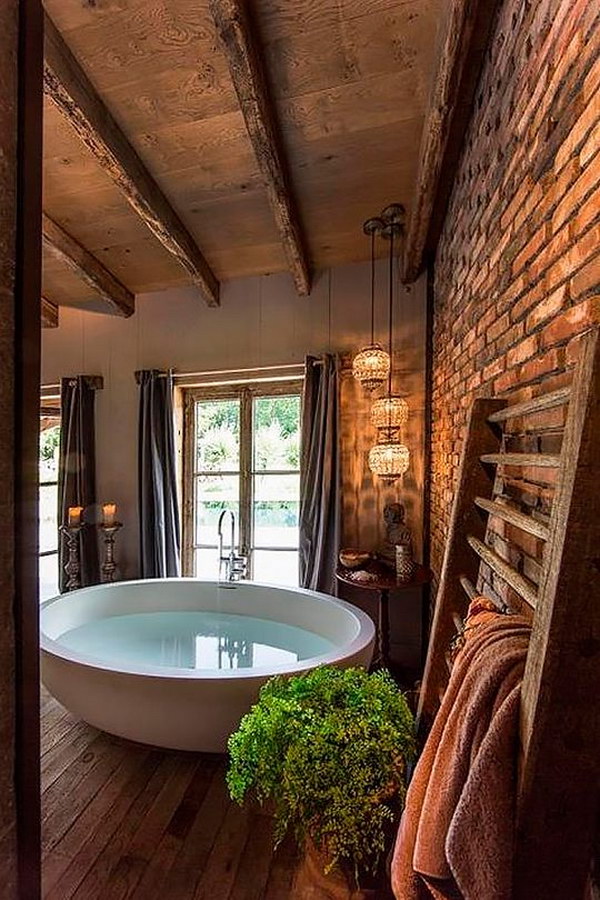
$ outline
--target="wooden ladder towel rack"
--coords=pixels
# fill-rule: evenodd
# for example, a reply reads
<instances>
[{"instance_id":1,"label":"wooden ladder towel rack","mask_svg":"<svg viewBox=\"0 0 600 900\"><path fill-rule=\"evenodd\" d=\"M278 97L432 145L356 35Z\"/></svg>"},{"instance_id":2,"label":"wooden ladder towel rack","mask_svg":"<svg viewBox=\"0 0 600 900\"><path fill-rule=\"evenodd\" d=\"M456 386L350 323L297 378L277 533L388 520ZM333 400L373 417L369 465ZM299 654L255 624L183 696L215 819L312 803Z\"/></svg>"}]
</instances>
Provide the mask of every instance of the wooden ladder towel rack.
<instances>
[{"instance_id":1,"label":"wooden ladder towel rack","mask_svg":"<svg viewBox=\"0 0 600 900\"><path fill-rule=\"evenodd\" d=\"M419 706L419 722L425 726L435 714L449 678L448 649L459 620L464 617L470 600L479 592L481 564L514 592L516 603L532 617L532 630L521 695L521 744L513 900L579 900L583 897L594 844L600 771L600 356L598 330L585 334L571 385L511 406L506 399L475 399L470 415L442 570ZM509 424L565 404L566 416L560 453L505 452ZM506 472L551 469L558 473L549 520L529 515L499 492ZM540 574L537 585L485 542L489 524L494 518L544 543Z\"/></svg>"}]
</instances>

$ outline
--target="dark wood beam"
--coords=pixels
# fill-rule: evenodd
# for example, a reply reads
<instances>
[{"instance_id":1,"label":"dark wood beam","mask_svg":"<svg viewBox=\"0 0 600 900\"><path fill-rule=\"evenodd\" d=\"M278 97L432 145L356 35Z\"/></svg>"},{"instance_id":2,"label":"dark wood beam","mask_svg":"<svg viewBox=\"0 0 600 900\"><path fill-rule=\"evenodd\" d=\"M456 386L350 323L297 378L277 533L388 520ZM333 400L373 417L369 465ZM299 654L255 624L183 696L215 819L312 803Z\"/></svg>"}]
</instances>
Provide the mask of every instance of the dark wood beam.
<instances>
[{"instance_id":1,"label":"dark wood beam","mask_svg":"<svg viewBox=\"0 0 600 900\"><path fill-rule=\"evenodd\" d=\"M44 86L45 92L96 158L104 171L109 175L150 230L185 269L204 295L209 306L219 306L219 283L193 238L103 102L47 14L45 18L44 65Z\"/></svg>"},{"instance_id":2,"label":"dark wood beam","mask_svg":"<svg viewBox=\"0 0 600 900\"><path fill-rule=\"evenodd\" d=\"M135 297L103 264L60 226L44 213L43 218L43 233L44 245L52 255L64 262L77 276L102 297L113 313L126 317L131 316L135 308Z\"/></svg>"},{"instance_id":3,"label":"dark wood beam","mask_svg":"<svg viewBox=\"0 0 600 900\"><path fill-rule=\"evenodd\" d=\"M476 89L498 6L500 0L460 0L451 4L430 104L424 125L415 195L409 220L403 264L403 282L413 282L433 256L446 213L464 137L472 112Z\"/></svg>"},{"instance_id":4,"label":"dark wood beam","mask_svg":"<svg viewBox=\"0 0 600 900\"><path fill-rule=\"evenodd\" d=\"M259 42L247 8L246 0L210 0L210 9L224 48L233 82L249 136L265 183L269 200L297 291L301 295L309 295L311 287L311 280L303 233L280 136L273 102L270 98L267 80L261 57Z\"/></svg>"},{"instance_id":5,"label":"dark wood beam","mask_svg":"<svg viewBox=\"0 0 600 900\"><path fill-rule=\"evenodd\" d=\"M58 306L47 298L42 295L41 302L41 323L43 328L57 328L59 324L59 315Z\"/></svg>"}]
</instances>

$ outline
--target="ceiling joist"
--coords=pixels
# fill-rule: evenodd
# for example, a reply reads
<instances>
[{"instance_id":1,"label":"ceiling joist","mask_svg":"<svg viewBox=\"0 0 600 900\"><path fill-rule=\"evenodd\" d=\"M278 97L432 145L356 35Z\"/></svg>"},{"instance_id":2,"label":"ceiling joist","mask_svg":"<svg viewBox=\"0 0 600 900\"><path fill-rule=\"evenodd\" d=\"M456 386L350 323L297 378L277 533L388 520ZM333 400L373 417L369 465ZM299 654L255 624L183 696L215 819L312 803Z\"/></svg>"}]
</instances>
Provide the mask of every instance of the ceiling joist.
<instances>
[{"instance_id":1,"label":"ceiling joist","mask_svg":"<svg viewBox=\"0 0 600 900\"><path fill-rule=\"evenodd\" d=\"M471 116L476 88L499 0L460 0L451 5L432 95L422 135L414 203L409 221L403 264L403 282L410 283L417 279L425 264L427 256L433 254L441 231L467 126Z\"/></svg>"},{"instance_id":2,"label":"ceiling joist","mask_svg":"<svg viewBox=\"0 0 600 900\"><path fill-rule=\"evenodd\" d=\"M59 315L58 306L47 298L42 295L41 302L41 323L43 328L57 328L59 324Z\"/></svg>"},{"instance_id":3,"label":"ceiling joist","mask_svg":"<svg viewBox=\"0 0 600 900\"><path fill-rule=\"evenodd\" d=\"M123 133L48 16L45 15L44 66L44 90L98 161L105 173L109 175L145 224L185 269L204 295L209 306L219 306L219 283L193 238Z\"/></svg>"},{"instance_id":4,"label":"ceiling joist","mask_svg":"<svg viewBox=\"0 0 600 900\"><path fill-rule=\"evenodd\" d=\"M54 256L66 264L77 276L102 297L113 313L126 317L131 316L135 309L135 297L100 261L47 215L43 214L42 232L45 248Z\"/></svg>"},{"instance_id":5,"label":"ceiling joist","mask_svg":"<svg viewBox=\"0 0 600 900\"><path fill-rule=\"evenodd\" d=\"M232 79L249 136L261 171L264 178L268 196L297 292L302 296L310 294L311 284L309 267L300 220L278 129L274 105L270 97L258 42L247 9L246 0L210 0L210 9L226 54Z\"/></svg>"}]
</instances>

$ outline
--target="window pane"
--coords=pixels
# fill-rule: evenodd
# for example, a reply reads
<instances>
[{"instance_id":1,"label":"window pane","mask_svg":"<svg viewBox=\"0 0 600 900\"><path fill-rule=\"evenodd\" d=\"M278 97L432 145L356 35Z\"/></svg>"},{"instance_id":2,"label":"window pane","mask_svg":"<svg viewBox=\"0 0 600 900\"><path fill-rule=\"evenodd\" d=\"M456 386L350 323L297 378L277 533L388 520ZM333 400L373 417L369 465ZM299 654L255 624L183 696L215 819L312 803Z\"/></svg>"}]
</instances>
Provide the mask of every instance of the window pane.
<instances>
[{"instance_id":1,"label":"window pane","mask_svg":"<svg viewBox=\"0 0 600 900\"><path fill-rule=\"evenodd\" d=\"M214 581L218 580L218 551L215 547L214 549L199 549L195 550L195 568L194 573L195 577L201 580L207 580Z\"/></svg>"},{"instance_id":2,"label":"window pane","mask_svg":"<svg viewBox=\"0 0 600 900\"><path fill-rule=\"evenodd\" d=\"M240 404L238 399L231 400L205 401L196 403L196 471L235 471L239 469L239 434Z\"/></svg>"},{"instance_id":3,"label":"window pane","mask_svg":"<svg viewBox=\"0 0 600 900\"><path fill-rule=\"evenodd\" d=\"M58 549L57 515L57 485L41 485L39 489L39 532L40 552Z\"/></svg>"},{"instance_id":4,"label":"window pane","mask_svg":"<svg viewBox=\"0 0 600 900\"><path fill-rule=\"evenodd\" d=\"M287 475L271 474L254 476L254 547L298 547L299 542L298 527L299 503L299 475Z\"/></svg>"},{"instance_id":5,"label":"window pane","mask_svg":"<svg viewBox=\"0 0 600 900\"><path fill-rule=\"evenodd\" d=\"M58 554L39 558L39 585L40 601L42 601L58 595L59 591L58 586Z\"/></svg>"},{"instance_id":6,"label":"window pane","mask_svg":"<svg viewBox=\"0 0 600 900\"><path fill-rule=\"evenodd\" d=\"M238 541L239 507L239 476L204 475L196 477L196 531L195 543L214 545L218 543L217 528L219 516L224 509L232 509L236 518L236 545ZM230 537L230 523L227 521L225 534L226 538L225 543L229 547Z\"/></svg>"},{"instance_id":7,"label":"window pane","mask_svg":"<svg viewBox=\"0 0 600 900\"><path fill-rule=\"evenodd\" d=\"M291 470L299 468L300 439L300 396L287 396L262 397L254 399L254 467L255 471L268 470Z\"/></svg>"},{"instance_id":8,"label":"window pane","mask_svg":"<svg viewBox=\"0 0 600 900\"><path fill-rule=\"evenodd\" d=\"M253 554L253 579L260 582L297 587L299 582L298 567L298 551L278 551L256 550Z\"/></svg>"},{"instance_id":9,"label":"window pane","mask_svg":"<svg viewBox=\"0 0 600 900\"><path fill-rule=\"evenodd\" d=\"M60 425L55 425L40 432L39 459L39 471L40 483L58 480L58 461L60 434Z\"/></svg>"}]
</instances>

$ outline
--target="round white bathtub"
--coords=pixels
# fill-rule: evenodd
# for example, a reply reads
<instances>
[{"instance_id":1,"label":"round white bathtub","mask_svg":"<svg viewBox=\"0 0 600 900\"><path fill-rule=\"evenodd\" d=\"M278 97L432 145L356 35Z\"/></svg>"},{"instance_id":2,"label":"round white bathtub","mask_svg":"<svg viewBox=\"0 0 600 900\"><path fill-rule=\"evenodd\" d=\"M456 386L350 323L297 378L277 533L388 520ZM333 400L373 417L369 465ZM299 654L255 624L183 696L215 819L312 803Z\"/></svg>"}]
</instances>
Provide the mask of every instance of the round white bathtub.
<instances>
[{"instance_id":1,"label":"round white bathtub","mask_svg":"<svg viewBox=\"0 0 600 900\"><path fill-rule=\"evenodd\" d=\"M49 692L74 714L100 729L136 741L169 748L211 752L225 751L227 739L256 700L261 686L274 674L293 674L326 664L369 666L376 632L369 616L341 600L311 591L242 582L232 587L190 579L158 579L124 582L81 589L46 601L41 608L42 679Z\"/></svg>"}]
</instances>

